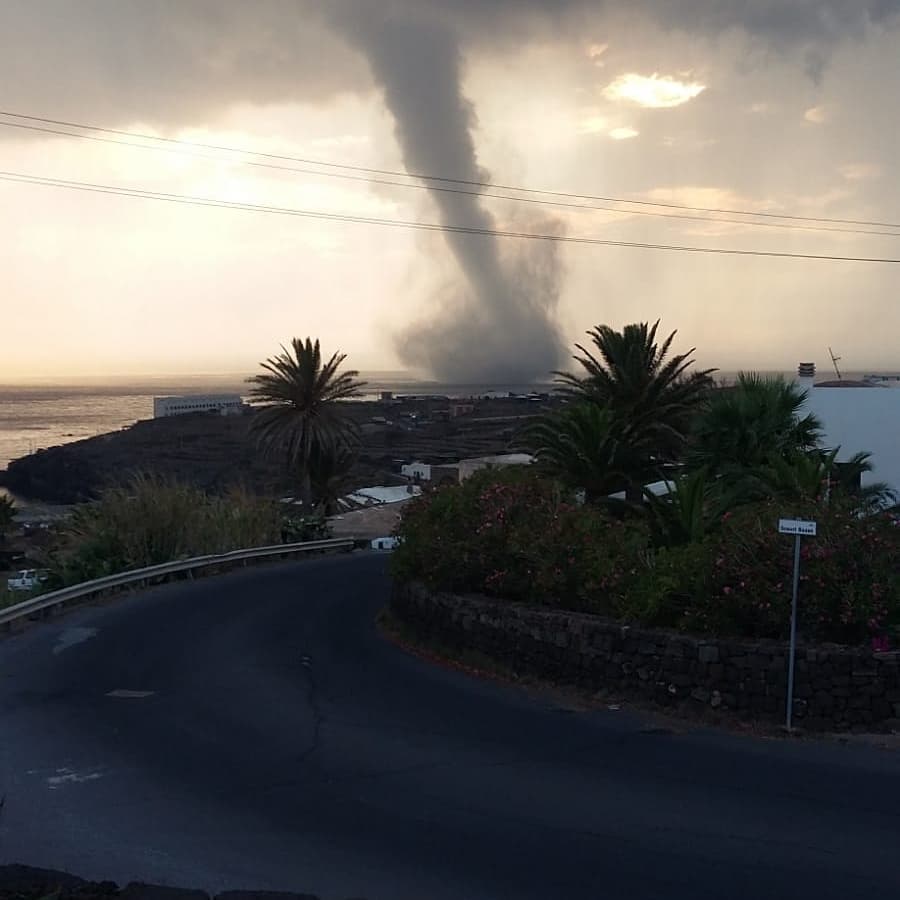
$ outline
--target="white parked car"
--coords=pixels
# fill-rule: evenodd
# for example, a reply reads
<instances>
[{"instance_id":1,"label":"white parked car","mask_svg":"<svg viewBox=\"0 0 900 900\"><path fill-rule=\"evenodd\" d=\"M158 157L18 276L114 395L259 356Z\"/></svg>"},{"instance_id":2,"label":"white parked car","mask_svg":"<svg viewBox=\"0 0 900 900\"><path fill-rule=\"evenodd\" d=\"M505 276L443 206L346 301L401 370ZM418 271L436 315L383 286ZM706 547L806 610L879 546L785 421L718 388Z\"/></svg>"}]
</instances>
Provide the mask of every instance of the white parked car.
<instances>
[{"instance_id":1,"label":"white parked car","mask_svg":"<svg viewBox=\"0 0 900 900\"><path fill-rule=\"evenodd\" d=\"M15 575L7 579L7 588L11 591L31 591L47 580L47 575L36 569L19 570Z\"/></svg>"}]
</instances>

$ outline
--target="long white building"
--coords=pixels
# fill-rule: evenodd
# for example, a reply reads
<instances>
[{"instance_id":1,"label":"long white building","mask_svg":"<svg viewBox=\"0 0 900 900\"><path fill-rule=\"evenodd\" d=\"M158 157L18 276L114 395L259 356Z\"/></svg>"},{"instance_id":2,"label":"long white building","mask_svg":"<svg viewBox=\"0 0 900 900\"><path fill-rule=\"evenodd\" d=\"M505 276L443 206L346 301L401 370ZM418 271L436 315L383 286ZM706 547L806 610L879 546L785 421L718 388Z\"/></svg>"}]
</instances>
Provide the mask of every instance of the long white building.
<instances>
[{"instance_id":1,"label":"long white building","mask_svg":"<svg viewBox=\"0 0 900 900\"><path fill-rule=\"evenodd\" d=\"M216 412L222 415L241 414L245 407L242 398L236 394L224 394L222 395L193 395L158 397L154 397L154 418L159 418L201 412Z\"/></svg>"}]
</instances>

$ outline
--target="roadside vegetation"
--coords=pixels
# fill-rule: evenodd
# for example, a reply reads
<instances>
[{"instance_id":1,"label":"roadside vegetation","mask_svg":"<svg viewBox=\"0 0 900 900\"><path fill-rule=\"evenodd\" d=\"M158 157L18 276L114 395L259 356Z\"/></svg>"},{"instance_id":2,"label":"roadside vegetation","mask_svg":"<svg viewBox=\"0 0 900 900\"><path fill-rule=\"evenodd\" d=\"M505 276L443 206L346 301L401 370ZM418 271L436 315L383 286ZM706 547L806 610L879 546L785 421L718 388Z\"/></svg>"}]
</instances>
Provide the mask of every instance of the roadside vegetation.
<instances>
[{"instance_id":1,"label":"roadside vegetation","mask_svg":"<svg viewBox=\"0 0 900 900\"><path fill-rule=\"evenodd\" d=\"M77 507L64 527L61 548L47 559L53 587L72 584L123 571L194 556L280 542L286 521L280 504L240 491L233 491L223 496L210 496L198 489L149 475L138 475L122 487L109 490L96 502Z\"/></svg>"},{"instance_id":2,"label":"roadside vegetation","mask_svg":"<svg viewBox=\"0 0 900 900\"><path fill-rule=\"evenodd\" d=\"M18 602L23 599L22 595L9 590L5 584L0 584L0 609L4 608Z\"/></svg>"},{"instance_id":3,"label":"roadside vegetation","mask_svg":"<svg viewBox=\"0 0 900 900\"><path fill-rule=\"evenodd\" d=\"M801 628L806 638L845 643L869 643L881 649L900 644L900 528L886 508L895 500L883 485L860 486L861 476L872 469L866 453L841 464L821 445L821 423L803 410L805 394L792 383L745 373L732 388L716 388L710 371L690 373L693 352L669 355L674 333L658 343L656 325L638 324L617 332L605 326L592 330L593 352L577 347L581 373L558 375L569 403L534 426L527 435L538 462L527 470L482 471L459 486L441 487L409 505L398 532L403 541L393 557L394 573L441 590L482 593L506 600L588 611L645 624L705 634L784 638L790 616L792 541L776 533L777 519L784 516L814 518L818 523L818 537L803 542Z\"/></svg>"},{"instance_id":4,"label":"roadside vegetation","mask_svg":"<svg viewBox=\"0 0 900 900\"><path fill-rule=\"evenodd\" d=\"M117 487L105 490L97 501L77 506L60 530L54 547L41 555L40 563L49 575L41 590L82 582L106 575L190 557L262 545L322 539L331 535L326 517L346 488L347 475L354 462L358 444L356 427L342 402L357 396L362 385L355 370L340 371L346 355L337 353L324 360L318 341L294 339L278 354L261 363L262 373L250 379L250 395L255 408L251 429L261 452L281 461L297 487L298 502L285 504L235 488L223 496L210 495L198 488L151 474L138 474ZM0 543L10 526L14 509L6 496L0 498ZM23 598L22 594L0 593L0 606Z\"/></svg>"}]
</instances>

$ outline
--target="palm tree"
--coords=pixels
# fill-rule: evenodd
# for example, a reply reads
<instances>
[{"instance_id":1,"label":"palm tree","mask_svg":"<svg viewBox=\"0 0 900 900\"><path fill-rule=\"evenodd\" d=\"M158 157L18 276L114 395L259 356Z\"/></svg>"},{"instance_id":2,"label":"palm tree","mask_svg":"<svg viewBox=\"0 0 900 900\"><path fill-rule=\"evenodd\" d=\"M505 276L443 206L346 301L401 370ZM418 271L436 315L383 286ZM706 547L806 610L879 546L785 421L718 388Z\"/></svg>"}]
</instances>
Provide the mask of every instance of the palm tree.
<instances>
[{"instance_id":1,"label":"palm tree","mask_svg":"<svg viewBox=\"0 0 900 900\"><path fill-rule=\"evenodd\" d=\"M346 358L346 354L336 353L323 365L319 342L294 338L289 349L282 346L282 352L260 364L265 372L248 379L254 386L250 393L251 400L260 406L250 426L265 452L283 454L289 466L299 469L301 501L308 507L312 502L312 480L311 463L314 456L337 453L352 442L356 434L355 424L345 415L338 401L356 397L364 383L356 380L357 370L337 371Z\"/></svg>"},{"instance_id":2,"label":"palm tree","mask_svg":"<svg viewBox=\"0 0 900 900\"><path fill-rule=\"evenodd\" d=\"M706 470L700 469L677 477L669 486L666 494L659 496L645 489L651 532L657 545L674 546L700 541L719 524L735 503L735 498L725 487L720 480L710 478Z\"/></svg>"},{"instance_id":3,"label":"palm tree","mask_svg":"<svg viewBox=\"0 0 900 900\"><path fill-rule=\"evenodd\" d=\"M826 506L835 494L846 497L858 512L865 513L884 509L896 501L896 493L883 481L861 485L861 476L872 471L871 454L863 452L857 453L845 462L837 462L840 446L829 452L817 451L795 454L787 458L776 458L758 471L757 477L764 492L775 497L798 500L811 500Z\"/></svg>"},{"instance_id":4,"label":"palm tree","mask_svg":"<svg viewBox=\"0 0 900 900\"><path fill-rule=\"evenodd\" d=\"M629 500L655 472L649 462L649 449L640 444L640 436L631 434L611 410L593 403L581 401L569 405L538 420L528 431L526 437L534 451L538 464L559 478L570 487L584 490L586 501L594 503L606 503L610 494L625 488Z\"/></svg>"},{"instance_id":5,"label":"palm tree","mask_svg":"<svg viewBox=\"0 0 900 900\"><path fill-rule=\"evenodd\" d=\"M577 344L580 355L573 356L586 374L557 373L562 392L572 397L607 406L626 422L631 430L653 442L658 459L674 459L682 448L695 410L712 386L712 369L687 373L693 362L694 347L682 354L669 355L672 342L677 332L673 331L661 344L657 343L658 320L651 326L647 323L627 324L620 333L605 324L588 331L598 355Z\"/></svg>"},{"instance_id":6,"label":"palm tree","mask_svg":"<svg viewBox=\"0 0 900 900\"><path fill-rule=\"evenodd\" d=\"M736 386L710 394L696 422L687 461L690 468L707 468L711 474L737 478L770 465L776 460L789 460L818 448L821 438L821 422L812 414L801 415L807 392L781 377L762 377L757 374L740 373Z\"/></svg>"},{"instance_id":7,"label":"palm tree","mask_svg":"<svg viewBox=\"0 0 900 900\"><path fill-rule=\"evenodd\" d=\"M674 331L659 345L657 341L658 320L652 326L644 322L626 326L620 332L602 324L588 332L593 342L595 353L576 343L580 354L574 357L583 370L583 375L556 372L560 393L579 406L604 411L595 413L593 422L583 409L557 423L564 427L559 439L569 451L566 456L568 474L581 470L583 478L597 486L618 480L616 491L625 485L626 498L631 505L642 502L644 483L659 476L662 467L680 456L694 411L712 385L711 369L688 374L694 350L670 356ZM543 429L544 457L560 456L560 446L550 454L553 443ZM574 459L572 452L575 442L589 439L594 444L581 444ZM597 426L592 435L585 426ZM595 467L607 466L606 472Z\"/></svg>"},{"instance_id":8,"label":"palm tree","mask_svg":"<svg viewBox=\"0 0 900 900\"><path fill-rule=\"evenodd\" d=\"M885 482L871 482L862 486L862 475L873 472L870 452L858 452L843 462L834 462L830 473L832 485L843 491L860 503L861 508L867 511L883 510L895 506L900 498L897 492Z\"/></svg>"}]
</instances>

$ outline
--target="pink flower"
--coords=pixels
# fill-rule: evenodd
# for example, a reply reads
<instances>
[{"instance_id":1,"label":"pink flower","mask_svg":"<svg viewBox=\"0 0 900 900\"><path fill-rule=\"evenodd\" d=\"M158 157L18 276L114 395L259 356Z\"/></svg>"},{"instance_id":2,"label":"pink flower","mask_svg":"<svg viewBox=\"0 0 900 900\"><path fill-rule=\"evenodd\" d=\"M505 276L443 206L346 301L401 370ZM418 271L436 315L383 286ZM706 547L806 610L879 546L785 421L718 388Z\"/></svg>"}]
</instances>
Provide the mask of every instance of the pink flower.
<instances>
[{"instance_id":1,"label":"pink flower","mask_svg":"<svg viewBox=\"0 0 900 900\"><path fill-rule=\"evenodd\" d=\"M730 595L732 591L731 587L729 586L724 586L723 589L723 593L726 595Z\"/></svg>"}]
</instances>

